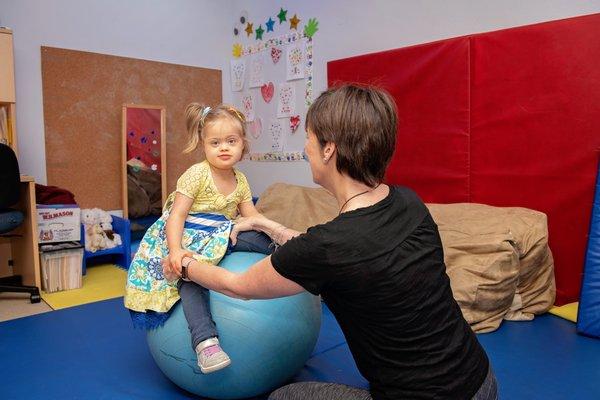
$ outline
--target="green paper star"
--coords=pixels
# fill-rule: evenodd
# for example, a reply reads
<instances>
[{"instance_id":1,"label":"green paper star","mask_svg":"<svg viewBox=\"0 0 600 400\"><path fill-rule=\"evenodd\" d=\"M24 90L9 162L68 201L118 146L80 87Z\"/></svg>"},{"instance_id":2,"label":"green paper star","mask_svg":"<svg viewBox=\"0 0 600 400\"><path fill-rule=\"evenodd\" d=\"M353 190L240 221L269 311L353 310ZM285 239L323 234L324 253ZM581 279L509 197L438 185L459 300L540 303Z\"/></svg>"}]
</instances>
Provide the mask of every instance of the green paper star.
<instances>
[{"instance_id":1,"label":"green paper star","mask_svg":"<svg viewBox=\"0 0 600 400\"><path fill-rule=\"evenodd\" d=\"M318 21L314 18L310 18L308 22L304 27L304 33L306 37L311 38L318 30Z\"/></svg>"},{"instance_id":2,"label":"green paper star","mask_svg":"<svg viewBox=\"0 0 600 400\"><path fill-rule=\"evenodd\" d=\"M282 8L280 8L280 12L277 15L277 16L279 19L280 24L286 21L287 19L286 17L287 11Z\"/></svg>"},{"instance_id":3,"label":"green paper star","mask_svg":"<svg viewBox=\"0 0 600 400\"><path fill-rule=\"evenodd\" d=\"M262 25L263 24L259 25L259 29L258 27L255 32L256 34L256 40L262 40L262 36L264 32L264 28L263 30Z\"/></svg>"}]
</instances>

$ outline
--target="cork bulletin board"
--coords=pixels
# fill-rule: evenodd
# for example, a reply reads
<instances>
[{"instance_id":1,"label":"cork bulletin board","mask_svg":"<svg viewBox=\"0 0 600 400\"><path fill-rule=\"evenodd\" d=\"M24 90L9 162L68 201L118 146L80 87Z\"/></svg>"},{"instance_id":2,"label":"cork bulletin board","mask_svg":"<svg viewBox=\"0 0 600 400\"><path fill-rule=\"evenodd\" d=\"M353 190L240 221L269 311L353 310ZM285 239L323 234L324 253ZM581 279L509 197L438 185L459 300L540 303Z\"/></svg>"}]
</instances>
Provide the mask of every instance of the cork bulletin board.
<instances>
[{"instance_id":1,"label":"cork bulletin board","mask_svg":"<svg viewBox=\"0 0 600 400\"><path fill-rule=\"evenodd\" d=\"M123 172L121 166L121 124L123 104L153 104L166 106L167 192L174 190L177 179L188 167L202 159L198 151L191 154L181 154L187 141L184 113L185 107L192 101L214 105L219 104L222 100L221 70L208 69L49 47L41 47L47 181L49 185L61 187L74 193L77 202L81 208L98 207L107 210L122 209L121 177Z\"/></svg>"}]
</instances>

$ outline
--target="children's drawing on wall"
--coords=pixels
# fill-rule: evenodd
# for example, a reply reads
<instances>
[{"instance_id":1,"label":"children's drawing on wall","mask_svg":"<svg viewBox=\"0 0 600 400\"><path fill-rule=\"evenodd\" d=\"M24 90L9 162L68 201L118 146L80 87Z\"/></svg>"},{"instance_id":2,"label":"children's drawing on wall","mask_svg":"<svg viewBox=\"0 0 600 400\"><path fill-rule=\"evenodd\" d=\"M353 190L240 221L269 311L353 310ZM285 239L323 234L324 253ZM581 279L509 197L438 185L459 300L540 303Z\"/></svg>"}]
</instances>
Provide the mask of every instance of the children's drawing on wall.
<instances>
[{"instance_id":1,"label":"children's drawing on wall","mask_svg":"<svg viewBox=\"0 0 600 400\"><path fill-rule=\"evenodd\" d=\"M257 139L262 135L262 131L263 129L262 124L262 120L260 117L256 117L253 122L249 122L247 128L252 138L256 140Z\"/></svg>"},{"instance_id":2,"label":"children's drawing on wall","mask_svg":"<svg viewBox=\"0 0 600 400\"><path fill-rule=\"evenodd\" d=\"M303 46L297 45L288 46L287 51L287 80L303 79L305 70L304 64Z\"/></svg>"},{"instance_id":3,"label":"children's drawing on wall","mask_svg":"<svg viewBox=\"0 0 600 400\"><path fill-rule=\"evenodd\" d=\"M251 16L245 16L245 23L237 22L234 28L234 37L246 43L236 43L233 47L230 75L233 101L246 115L251 151L249 159L255 161L298 161L304 159L303 151L305 136L302 122L312 101L313 62L313 37L318 29L318 22L314 18L309 20L302 26L302 17L297 14L288 13L294 17L288 19L286 10L282 8L260 20L254 20Z\"/></svg>"},{"instance_id":4,"label":"children's drawing on wall","mask_svg":"<svg viewBox=\"0 0 600 400\"><path fill-rule=\"evenodd\" d=\"M259 53L251 56L251 63L249 83L250 88L260 87L263 85L264 81L263 64L264 66L264 57L263 53Z\"/></svg>"},{"instance_id":5,"label":"children's drawing on wall","mask_svg":"<svg viewBox=\"0 0 600 400\"><path fill-rule=\"evenodd\" d=\"M283 127L281 122L277 119L271 119L269 127L269 131L272 141L271 149L275 152L279 152L283 151L285 138L283 134Z\"/></svg>"},{"instance_id":6,"label":"children's drawing on wall","mask_svg":"<svg viewBox=\"0 0 600 400\"><path fill-rule=\"evenodd\" d=\"M238 59L236 60L231 60L231 81L232 91L236 92L242 90L244 86L245 68L245 59Z\"/></svg>"},{"instance_id":7,"label":"children's drawing on wall","mask_svg":"<svg viewBox=\"0 0 600 400\"><path fill-rule=\"evenodd\" d=\"M254 102L252 94L248 93L244 93L243 95L242 93L241 104L242 105L241 109L244 114L245 118L247 122L251 122L255 120Z\"/></svg>"},{"instance_id":8,"label":"children's drawing on wall","mask_svg":"<svg viewBox=\"0 0 600 400\"><path fill-rule=\"evenodd\" d=\"M277 115L278 118L290 117L294 113L295 109L295 86L291 83L284 83L279 86L279 89Z\"/></svg>"}]
</instances>

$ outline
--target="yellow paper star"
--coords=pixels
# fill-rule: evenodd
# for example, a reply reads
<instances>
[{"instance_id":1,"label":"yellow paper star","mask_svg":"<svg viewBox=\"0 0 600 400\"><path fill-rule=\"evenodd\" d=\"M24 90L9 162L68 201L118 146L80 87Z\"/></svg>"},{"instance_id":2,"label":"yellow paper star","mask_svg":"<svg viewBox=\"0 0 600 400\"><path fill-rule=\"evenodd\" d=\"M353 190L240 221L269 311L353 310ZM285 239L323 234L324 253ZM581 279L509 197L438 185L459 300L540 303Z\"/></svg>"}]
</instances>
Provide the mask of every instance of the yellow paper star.
<instances>
[{"instance_id":1,"label":"yellow paper star","mask_svg":"<svg viewBox=\"0 0 600 400\"><path fill-rule=\"evenodd\" d=\"M247 26L245 30L245 33L246 31L248 38L254 32L253 25L253 24L248 22Z\"/></svg>"},{"instance_id":2,"label":"yellow paper star","mask_svg":"<svg viewBox=\"0 0 600 400\"><path fill-rule=\"evenodd\" d=\"M232 52L234 57L237 58L241 57L243 49L241 45L239 44L235 44L234 43Z\"/></svg>"},{"instance_id":3,"label":"yellow paper star","mask_svg":"<svg viewBox=\"0 0 600 400\"><path fill-rule=\"evenodd\" d=\"M290 22L290 29L296 29L297 31L297 26L298 24L301 20L297 18L297 16L295 13L294 16L289 20Z\"/></svg>"}]
</instances>

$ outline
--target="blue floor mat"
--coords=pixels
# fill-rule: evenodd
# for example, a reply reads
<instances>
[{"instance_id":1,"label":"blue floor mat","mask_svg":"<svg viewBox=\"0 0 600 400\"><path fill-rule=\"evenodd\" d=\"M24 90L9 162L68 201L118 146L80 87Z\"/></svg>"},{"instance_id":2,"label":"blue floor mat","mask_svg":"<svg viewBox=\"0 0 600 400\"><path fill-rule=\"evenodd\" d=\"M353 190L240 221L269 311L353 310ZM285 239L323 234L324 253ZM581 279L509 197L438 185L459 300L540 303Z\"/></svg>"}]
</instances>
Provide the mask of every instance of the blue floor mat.
<instances>
[{"instance_id":1,"label":"blue floor mat","mask_svg":"<svg viewBox=\"0 0 600 400\"><path fill-rule=\"evenodd\" d=\"M185 399L197 397L180 389L165 378L155 364L148 350L144 332L132 329L128 313L123 307L123 298L119 298L0 323L0 398L5 399L137 399ZM478 336L490 357L498 377L502 399L600 399L600 386L596 385L600 378L600 340L575 335L575 324L550 315L543 315L530 322L504 322L498 331ZM294 381L316 380L338 382L360 387L367 387L366 382L358 373L339 327L328 309L324 307L321 333L313 354Z\"/></svg>"}]
</instances>

